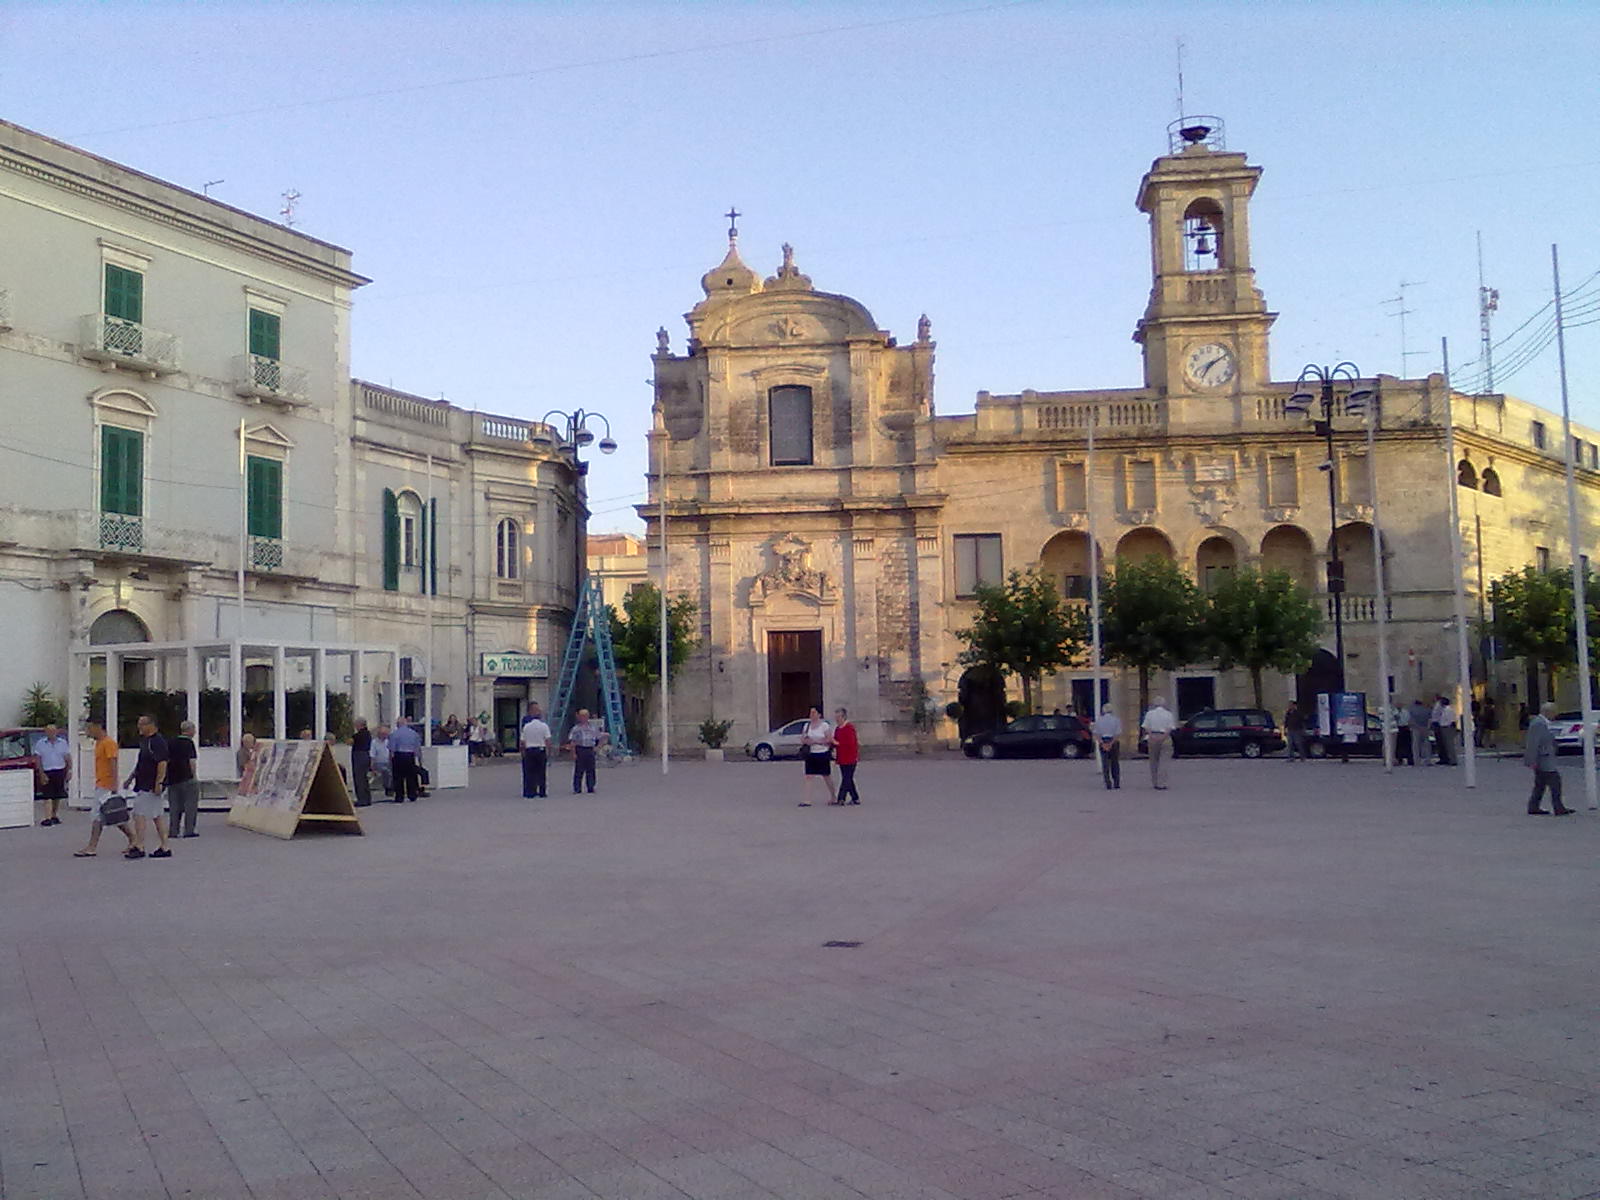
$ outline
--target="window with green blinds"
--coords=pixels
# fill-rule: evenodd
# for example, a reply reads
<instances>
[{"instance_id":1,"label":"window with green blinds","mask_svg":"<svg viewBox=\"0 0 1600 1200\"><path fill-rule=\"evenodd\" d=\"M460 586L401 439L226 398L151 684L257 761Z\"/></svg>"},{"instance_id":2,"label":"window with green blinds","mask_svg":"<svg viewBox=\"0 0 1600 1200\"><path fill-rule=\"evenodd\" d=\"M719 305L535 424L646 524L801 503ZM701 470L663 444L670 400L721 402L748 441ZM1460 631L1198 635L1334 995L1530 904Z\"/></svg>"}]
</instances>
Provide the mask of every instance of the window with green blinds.
<instances>
[{"instance_id":1,"label":"window with green blinds","mask_svg":"<svg viewBox=\"0 0 1600 1200\"><path fill-rule=\"evenodd\" d=\"M276 361L280 359L281 337L281 317L276 314L252 308L249 312L249 354Z\"/></svg>"},{"instance_id":2,"label":"window with green blinds","mask_svg":"<svg viewBox=\"0 0 1600 1200\"><path fill-rule=\"evenodd\" d=\"M247 529L251 536L277 539L282 537L282 478L283 464L276 460L250 455L247 459Z\"/></svg>"},{"instance_id":3,"label":"window with green blinds","mask_svg":"<svg viewBox=\"0 0 1600 1200\"><path fill-rule=\"evenodd\" d=\"M142 516L142 452L143 434L137 431L107 425L101 427L101 512L133 516Z\"/></svg>"},{"instance_id":4,"label":"window with green blinds","mask_svg":"<svg viewBox=\"0 0 1600 1200\"><path fill-rule=\"evenodd\" d=\"M104 269L104 315L137 324L143 322L142 305L143 275L139 272L123 268L107 263Z\"/></svg>"}]
</instances>

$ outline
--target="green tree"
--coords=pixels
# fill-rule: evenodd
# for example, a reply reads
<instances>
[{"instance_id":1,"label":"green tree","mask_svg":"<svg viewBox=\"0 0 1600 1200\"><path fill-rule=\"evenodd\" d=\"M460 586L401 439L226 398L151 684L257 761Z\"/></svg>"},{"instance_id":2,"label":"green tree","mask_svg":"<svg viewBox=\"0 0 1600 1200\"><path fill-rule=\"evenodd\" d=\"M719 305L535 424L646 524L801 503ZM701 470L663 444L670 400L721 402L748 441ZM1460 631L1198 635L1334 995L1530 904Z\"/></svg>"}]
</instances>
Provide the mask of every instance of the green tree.
<instances>
[{"instance_id":1,"label":"green tree","mask_svg":"<svg viewBox=\"0 0 1600 1200\"><path fill-rule=\"evenodd\" d=\"M1043 673L1069 664L1080 654L1086 641L1087 623L1081 608L1062 599L1049 579L1032 572L1011 571L1003 585L980 585L976 592L978 611L972 626L956 632L956 637L967 645L958 660L966 666L986 666L1001 672L1014 672L1023 680L1023 711L1032 712L1036 684Z\"/></svg>"},{"instance_id":2,"label":"green tree","mask_svg":"<svg viewBox=\"0 0 1600 1200\"><path fill-rule=\"evenodd\" d=\"M645 708L647 715L644 725L649 728L648 711L655 701L655 688L660 678L660 592L653 584L645 583L634 588L625 599L621 615L613 606L606 606L617 667L629 689ZM667 610L668 638L668 682L699 644L697 604L686 596L668 597Z\"/></svg>"},{"instance_id":3,"label":"green tree","mask_svg":"<svg viewBox=\"0 0 1600 1200\"><path fill-rule=\"evenodd\" d=\"M1256 707L1263 707L1262 673L1268 669L1294 674L1307 668L1316 649L1323 619L1317 601L1285 571L1246 568L1229 573L1227 579L1210 594L1207 605L1207 633L1211 652L1222 670L1242 666L1250 671Z\"/></svg>"},{"instance_id":4,"label":"green tree","mask_svg":"<svg viewBox=\"0 0 1600 1200\"><path fill-rule=\"evenodd\" d=\"M1526 659L1537 673L1575 666L1577 656L1571 568L1543 571L1531 565L1494 580L1489 587L1493 615L1488 625L1504 657ZM1600 577L1590 572L1585 579L1585 607L1591 666L1600 664Z\"/></svg>"},{"instance_id":5,"label":"green tree","mask_svg":"<svg viewBox=\"0 0 1600 1200\"><path fill-rule=\"evenodd\" d=\"M1150 671L1177 669L1204 657L1207 637L1207 611L1203 596L1196 585L1170 560L1158 557L1118 560L1114 573L1101 585L1101 633L1104 652L1109 660L1138 670L1140 711L1148 707Z\"/></svg>"}]
</instances>

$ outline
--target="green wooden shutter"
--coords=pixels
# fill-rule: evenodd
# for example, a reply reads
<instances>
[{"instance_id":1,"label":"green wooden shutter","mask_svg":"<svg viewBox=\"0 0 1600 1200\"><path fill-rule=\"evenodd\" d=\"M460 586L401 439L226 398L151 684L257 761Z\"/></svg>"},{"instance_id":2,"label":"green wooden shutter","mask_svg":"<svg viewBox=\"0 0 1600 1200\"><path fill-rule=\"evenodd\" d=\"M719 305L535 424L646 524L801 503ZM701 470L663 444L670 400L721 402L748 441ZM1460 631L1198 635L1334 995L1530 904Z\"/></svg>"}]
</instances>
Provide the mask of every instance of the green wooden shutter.
<instances>
[{"instance_id":1,"label":"green wooden shutter","mask_svg":"<svg viewBox=\"0 0 1600 1200\"><path fill-rule=\"evenodd\" d=\"M277 361L280 357L281 337L281 319L277 314L251 309L249 313L249 354Z\"/></svg>"},{"instance_id":2,"label":"green wooden shutter","mask_svg":"<svg viewBox=\"0 0 1600 1200\"><path fill-rule=\"evenodd\" d=\"M247 460L247 486L248 490L247 527L251 537L282 538L282 463L276 460L251 455Z\"/></svg>"},{"instance_id":3,"label":"green wooden shutter","mask_svg":"<svg viewBox=\"0 0 1600 1200\"><path fill-rule=\"evenodd\" d=\"M383 494L383 589L397 592L399 581L400 539L400 522L398 498L393 490L385 488Z\"/></svg>"},{"instance_id":4,"label":"green wooden shutter","mask_svg":"<svg viewBox=\"0 0 1600 1200\"><path fill-rule=\"evenodd\" d=\"M429 560L431 545L428 526L428 511L425 501L416 519L418 544L417 549L416 564L419 580L419 592L424 595L428 593L428 577L427 564Z\"/></svg>"},{"instance_id":5,"label":"green wooden shutter","mask_svg":"<svg viewBox=\"0 0 1600 1200\"><path fill-rule=\"evenodd\" d=\"M437 596L438 588L437 570L438 548L438 498L430 498L427 519L429 528L428 539L428 552L425 560L428 582L427 591Z\"/></svg>"},{"instance_id":6,"label":"green wooden shutter","mask_svg":"<svg viewBox=\"0 0 1600 1200\"><path fill-rule=\"evenodd\" d=\"M142 273L107 264L105 268L104 315L135 323L142 323L142 292L143 278Z\"/></svg>"},{"instance_id":7,"label":"green wooden shutter","mask_svg":"<svg viewBox=\"0 0 1600 1200\"><path fill-rule=\"evenodd\" d=\"M140 432L112 426L101 426L101 508L103 512L139 516L142 512L142 446L143 436Z\"/></svg>"}]
</instances>

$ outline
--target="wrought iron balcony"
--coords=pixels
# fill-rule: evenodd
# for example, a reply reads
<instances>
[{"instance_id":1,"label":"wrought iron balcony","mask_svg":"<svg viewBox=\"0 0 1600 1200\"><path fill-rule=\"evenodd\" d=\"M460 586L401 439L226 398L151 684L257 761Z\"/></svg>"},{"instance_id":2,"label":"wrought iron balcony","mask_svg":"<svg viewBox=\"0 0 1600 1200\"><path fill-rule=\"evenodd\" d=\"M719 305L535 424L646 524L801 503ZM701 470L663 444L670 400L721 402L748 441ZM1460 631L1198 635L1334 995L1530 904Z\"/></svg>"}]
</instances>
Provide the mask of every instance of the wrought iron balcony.
<instances>
[{"instance_id":1,"label":"wrought iron balcony","mask_svg":"<svg viewBox=\"0 0 1600 1200\"><path fill-rule=\"evenodd\" d=\"M284 544L281 538L253 536L249 537L249 566L254 569L268 571L281 570L284 565Z\"/></svg>"},{"instance_id":2,"label":"wrought iron balcony","mask_svg":"<svg viewBox=\"0 0 1600 1200\"><path fill-rule=\"evenodd\" d=\"M101 513L100 517L99 544L102 549L132 552L141 552L144 548L143 519L139 516L109 513Z\"/></svg>"},{"instance_id":3,"label":"wrought iron balcony","mask_svg":"<svg viewBox=\"0 0 1600 1200\"><path fill-rule=\"evenodd\" d=\"M233 377L235 393L243 397L289 406L298 406L308 403L308 374L305 370L286 365L277 359L255 354L244 354L235 357Z\"/></svg>"},{"instance_id":4,"label":"wrought iron balcony","mask_svg":"<svg viewBox=\"0 0 1600 1200\"><path fill-rule=\"evenodd\" d=\"M84 315L80 321L80 353L84 358L112 367L120 367L140 372L153 377L176 373L179 369L179 349L176 335L152 329L140 323L95 313Z\"/></svg>"}]
</instances>

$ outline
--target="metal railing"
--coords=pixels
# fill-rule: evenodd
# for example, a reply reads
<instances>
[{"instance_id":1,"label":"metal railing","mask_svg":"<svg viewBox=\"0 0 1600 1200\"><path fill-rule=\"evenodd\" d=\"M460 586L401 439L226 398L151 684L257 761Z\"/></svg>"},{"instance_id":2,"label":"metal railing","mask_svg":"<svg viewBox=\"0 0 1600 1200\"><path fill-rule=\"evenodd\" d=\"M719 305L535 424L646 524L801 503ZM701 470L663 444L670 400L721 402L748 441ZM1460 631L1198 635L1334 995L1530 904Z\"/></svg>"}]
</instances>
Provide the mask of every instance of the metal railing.
<instances>
[{"instance_id":1,"label":"metal railing","mask_svg":"<svg viewBox=\"0 0 1600 1200\"><path fill-rule=\"evenodd\" d=\"M175 373L178 369L178 340L176 335L152 329L140 323L96 313L84 315L80 320L80 349L84 356L95 360L125 363L136 368L161 373Z\"/></svg>"},{"instance_id":2,"label":"metal railing","mask_svg":"<svg viewBox=\"0 0 1600 1200\"><path fill-rule=\"evenodd\" d=\"M0 331L6 331L12 329L10 295L8 289L0 288Z\"/></svg>"},{"instance_id":3,"label":"metal railing","mask_svg":"<svg viewBox=\"0 0 1600 1200\"><path fill-rule=\"evenodd\" d=\"M99 525L99 544L102 549L141 552L144 547L143 522L140 516L110 513L101 513Z\"/></svg>"},{"instance_id":4,"label":"metal railing","mask_svg":"<svg viewBox=\"0 0 1600 1200\"><path fill-rule=\"evenodd\" d=\"M234 378L236 391L242 395L266 399L280 399L288 401L300 401L306 397L308 390L308 371L287 365L277 359L255 354L237 355L234 361Z\"/></svg>"},{"instance_id":5,"label":"metal railing","mask_svg":"<svg viewBox=\"0 0 1600 1200\"><path fill-rule=\"evenodd\" d=\"M252 535L249 539L249 565L253 568L261 570L281 570L284 564L284 544L282 539Z\"/></svg>"}]
</instances>

